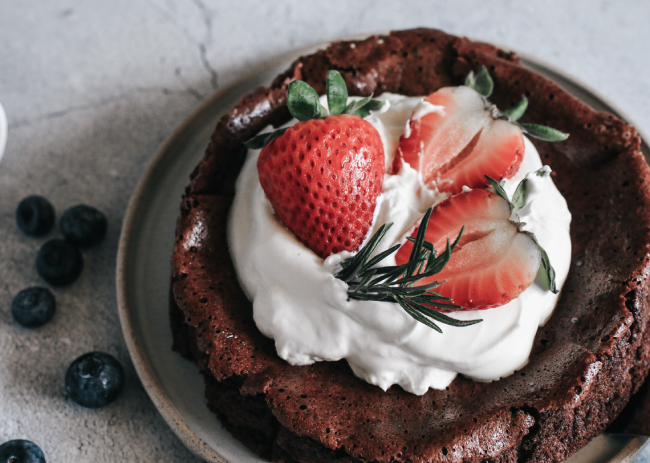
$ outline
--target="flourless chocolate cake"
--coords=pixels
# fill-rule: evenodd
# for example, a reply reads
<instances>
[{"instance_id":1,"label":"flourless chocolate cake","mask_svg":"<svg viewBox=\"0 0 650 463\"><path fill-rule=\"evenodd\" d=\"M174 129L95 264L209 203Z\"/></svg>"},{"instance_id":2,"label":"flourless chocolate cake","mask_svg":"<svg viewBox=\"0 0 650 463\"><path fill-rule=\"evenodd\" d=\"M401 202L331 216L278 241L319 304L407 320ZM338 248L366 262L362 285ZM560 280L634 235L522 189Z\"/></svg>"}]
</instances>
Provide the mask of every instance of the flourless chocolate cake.
<instances>
[{"instance_id":1,"label":"flourless chocolate cake","mask_svg":"<svg viewBox=\"0 0 650 463\"><path fill-rule=\"evenodd\" d=\"M640 151L640 140L633 127L609 113L595 111L551 81L523 67L515 54L434 30L416 29L354 42L338 42L310 56L300 58L268 88L260 88L245 97L218 123L204 158L194 172L181 205L173 257L171 319L175 350L197 362L205 377L207 403L230 432L260 456L276 462L482 462L561 462L607 428L642 384L650 366L649 295L648 284L650 233L650 170ZM258 331L252 317L252 305L239 286L226 240L226 219L234 194L234 184L247 152L243 143L269 124L279 126L291 118L286 106L287 85L294 79L302 79L323 94L327 70L337 69L345 79L350 95L390 92L406 95L427 95L442 87L460 85L469 71L485 65L496 83L491 100L500 107L510 107L524 93L532 104L522 121L547 125L571 134L567 141L552 144L533 141L544 163L552 167L554 182L565 197L573 217L571 228L572 264L553 317L537 333L528 365L516 373L489 384L458 377L446 390L432 390L419 397L395 386L386 392L355 377L345 361L292 366L277 356L273 342Z\"/></svg>"}]
</instances>

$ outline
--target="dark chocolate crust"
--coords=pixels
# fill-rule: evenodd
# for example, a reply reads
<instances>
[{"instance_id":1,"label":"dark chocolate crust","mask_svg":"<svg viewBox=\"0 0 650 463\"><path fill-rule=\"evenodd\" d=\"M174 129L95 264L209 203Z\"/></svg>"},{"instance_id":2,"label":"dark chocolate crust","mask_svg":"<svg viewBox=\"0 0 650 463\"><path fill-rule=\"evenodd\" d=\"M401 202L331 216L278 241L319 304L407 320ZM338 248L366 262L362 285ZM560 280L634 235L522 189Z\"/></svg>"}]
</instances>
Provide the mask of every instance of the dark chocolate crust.
<instances>
[{"instance_id":1,"label":"dark chocolate crust","mask_svg":"<svg viewBox=\"0 0 650 463\"><path fill-rule=\"evenodd\" d=\"M177 349L197 362L206 379L208 405L235 436L260 455L278 462L441 462L557 462L565 459L606 428L641 385L650 367L649 293L646 281L649 269L650 223L650 170L640 151L640 140L633 128L609 113L595 111L552 82L520 65L517 55L434 30L416 29L354 42L338 42L310 56L300 58L268 88L261 88L248 95L218 123L203 161L197 167L182 202L173 257L171 320ZM483 65L487 66L496 83L492 100L500 107L509 107L525 93L531 103L523 121L551 126L572 134L567 141L555 144L534 142L544 162L552 167L554 181L567 200L571 214L572 264L559 303L550 321L538 331L528 366L510 376L494 383L480 383L459 377L445 390L432 390L419 397L394 386L386 392L355 377L344 361L293 367L277 357L273 343L258 331L252 319L252 307L238 283L226 242L226 220L234 192L234 183L246 153L242 143L269 124L279 125L290 119L285 104L287 84L294 78L305 80L322 94L327 69L338 69L344 77L351 95L391 92L424 96L444 86L459 85L468 72Z\"/></svg>"}]
</instances>

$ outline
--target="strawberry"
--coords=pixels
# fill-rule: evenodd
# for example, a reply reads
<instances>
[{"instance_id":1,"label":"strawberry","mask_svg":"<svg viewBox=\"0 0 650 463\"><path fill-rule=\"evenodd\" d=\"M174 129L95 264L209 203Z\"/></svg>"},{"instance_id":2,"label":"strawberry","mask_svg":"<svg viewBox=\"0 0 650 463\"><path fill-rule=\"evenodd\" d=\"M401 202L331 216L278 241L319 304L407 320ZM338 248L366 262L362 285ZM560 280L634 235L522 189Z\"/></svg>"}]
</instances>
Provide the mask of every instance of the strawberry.
<instances>
[{"instance_id":1,"label":"strawberry","mask_svg":"<svg viewBox=\"0 0 650 463\"><path fill-rule=\"evenodd\" d=\"M437 106L443 106L445 111L429 113L419 118L409 119L410 136L403 135L400 139L397 156L412 167L420 171L425 185L435 182L439 190L454 194L459 193L464 185L474 188L488 185L484 175L489 175L498 179L512 177L517 171L524 155L524 142L521 129L505 120L494 120L490 111L486 109L480 94L467 86L444 88L428 96L425 101Z\"/></svg>"},{"instance_id":2,"label":"strawberry","mask_svg":"<svg viewBox=\"0 0 650 463\"><path fill-rule=\"evenodd\" d=\"M447 239L456 237L465 225L464 231L447 264L437 275L420 280L417 284L428 284L437 281L442 283L435 291L441 295L452 299L455 304L462 306L462 310L485 309L505 304L516 297L532 284L543 261L544 267L552 269L545 253L531 233L520 231L520 224L511 204L496 182L492 181L496 185L497 193L484 189L476 189L453 196L441 202L434 208L426 229L425 237L437 250L444 249ZM413 245L411 241L407 241L398 251L395 257L398 266L408 261ZM548 287L554 291L554 279Z\"/></svg>"},{"instance_id":3,"label":"strawberry","mask_svg":"<svg viewBox=\"0 0 650 463\"><path fill-rule=\"evenodd\" d=\"M423 181L427 185L435 183L439 191L457 194L466 186L473 188L488 186L486 175L498 180L510 178L516 174L524 154L524 144L523 133L548 141L559 141L567 139L567 135L550 128L532 124L519 124L515 121L522 116L528 104L524 96L518 105L502 112L487 100L492 91L493 83L484 66L475 78L471 72L464 86L443 88L428 96L424 101L444 109L422 115L416 110L408 123L410 128L400 139L392 170L399 170L402 160L421 173Z\"/></svg>"},{"instance_id":4,"label":"strawberry","mask_svg":"<svg viewBox=\"0 0 650 463\"><path fill-rule=\"evenodd\" d=\"M297 238L321 258L343 251L358 251L371 228L376 200L382 189L385 166L383 145L379 134L373 126L361 117L369 114L369 109L378 109L380 103L367 98L347 105L347 89L339 72L329 71L327 81L328 105L332 115L328 116L326 110L320 106L317 92L304 82L296 80L289 85L287 99L290 112L301 121L289 128L256 137L246 144L250 147L263 146L257 165L261 185L277 216Z\"/></svg>"}]
</instances>

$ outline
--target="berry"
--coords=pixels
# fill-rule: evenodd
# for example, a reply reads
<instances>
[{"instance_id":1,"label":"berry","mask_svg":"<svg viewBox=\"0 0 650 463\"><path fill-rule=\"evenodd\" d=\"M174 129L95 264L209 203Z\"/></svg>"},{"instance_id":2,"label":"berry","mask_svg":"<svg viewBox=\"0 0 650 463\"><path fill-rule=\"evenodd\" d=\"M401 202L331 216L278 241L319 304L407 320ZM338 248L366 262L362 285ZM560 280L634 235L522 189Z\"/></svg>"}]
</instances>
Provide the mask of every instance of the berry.
<instances>
[{"instance_id":1,"label":"berry","mask_svg":"<svg viewBox=\"0 0 650 463\"><path fill-rule=\"evenodd\" d=\"M106 216L101 212L93 207L85 205L77 205L66 210L61 218L60 225L61 232L66 240L78 246L85 247L93 246L101 242L105 236L107 229L107 223Z\"/></svg>"},{"instance_id":2,"label":"berry","mask_svg":"<svg viewBox=\"0 0 650 463\"><path fill-rule=\"evenodd\" d=\"M16 219L18 228L26 235L34 237L45 235L53 228L55 220L55 212L53 207L49 201L43 197L34 195L25 198L20 202L16 211Z\"/></svg>"},{"instance_id":3,"label":"berry","mask_svg":"<svg viewBox=\"0 0 650 463\"><path fill-rule=\"evenodd\" d=\"M37 445L30 441L24 440L12 440L0 445L0 463L46 463L45 457L41 449Z\"/></svg>"},{"instance_id":4,"label":"berry","mask_svg":"<svg viewBox=\"0 0 650 463\"><path fill-rule=\"evenodd\" d=\"M454 304L462 305L463 310L485 309L505 304L519 295L533 283L540 267L542 255L539 247L531 237L519 230L521 224L511 220L511 209L508 202L497 194L485 189L476 189L447 198L434 208L427 226L425 240L431 242L440 253L448 240L454 240L464 224L465 229L460 241L452 252L450 260L440 272L432 277L423 279L418 284L429 284L435 281L444 282L433 291L453 300ZM398 251L395 257L398 265L406 263L409 259L413 244L408 240Z\"/></svg>"},{"instance_id":5,"label":"berry","mask_svg":"<svg viewBox=\"0 0 650 463\"><path fill-rule=\"evenodd\" d=\"M409 122L410 130L400 138L393 170L399 170L402 159L415 169L420 171L425 184L435 184L439 190L453 194L461 193L463 185L473 188L488 186L486 175L498 180L510 178L516 174L524 154L524 141L521 127L506 120L496 119L494 115L499 114L495 106L490 106L486 99L474 89L466 86L443 88L428 96L425 101L433 105L443 107L443 111L433 111L421 116L415 111Z\"/></svg>"},{"instance_id":6,"label":"berry","mask_svg":"<svg viewBox=\"0 0 650 463\"><path fill-rule=\"evenodd\" d=\"M70 398L79 405L90 408L96 408L104 406L114 401L122 390L124 382L124 374L123 369L119 361L109 354L98 352L92 352L83 355L74 361L67 371L65 379L66 390Z\"/></svg>"},{"instance_id":7,"label":"berry","mask_svg":"<svg viewBox=\"0 0 650 463\"><path fill-rule=\"evenodd\" d=\"M275 212L282 222L310 249L322 258L334 253L358 250L371 228L377 195L381 194L384 174L384 152L381 138L375 128L368 122L357 116L343 114L300 122L270 141L261 152L257 164L261 185Z\"/></svg>"},{"instance_id":8,"label":"berry","mask_svg":"<svg viewBox=\"0 0 650 463\"><path fill-rule=\"evenodd\" d=\"M56 307L56 302L53 294L48 289L41 287L30 287L19 292L13 299L11 309L13 317L18 324L27 328L35 328L43 325L50 321L54 315Z\"/></svg>"},{"instance_id":9,"label":"berry","mask_svg":"<svg viewBox=\"0 0 650 463\"><path fill-rule=\"evenodd\" d=\"M82 271L84 262L80 251L76 246L63 240L55 239L47 242L42 246L38 253L36 261L36 265L38 273L45 281L54 286L64 286L72 283L78 278Z\"/></svg>"}]
</instances>

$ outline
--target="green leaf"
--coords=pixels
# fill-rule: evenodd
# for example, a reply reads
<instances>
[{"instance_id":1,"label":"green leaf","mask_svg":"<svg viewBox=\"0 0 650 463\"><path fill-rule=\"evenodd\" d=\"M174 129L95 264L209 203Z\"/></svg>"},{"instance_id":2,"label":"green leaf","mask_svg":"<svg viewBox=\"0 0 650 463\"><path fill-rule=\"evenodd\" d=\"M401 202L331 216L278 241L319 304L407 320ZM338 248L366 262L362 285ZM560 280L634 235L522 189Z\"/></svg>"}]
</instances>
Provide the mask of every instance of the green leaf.
<instances>
[{"instance_id":1,"label":"green leaf","mask_svg":"<svg viewBox=\"0 0 650 463\"><path fill-rule=\"evenodd\" d=\"M383 101L375 100L371 99L371 100L367 102L364 106L358 109L351 114L358 116L362 118L368 117L370 115L370 111L375 111L379 109L384 106L385 102Z\"/></svg>"},{"instance_id":2,"label":"green leaf","mask_svg":"<svg viewBox=\"0 0 650 463\"><path fill-rule=\"evenodd\" d=\"M545 141L550 142L564 141L564 140L568 139L569 135L560 131L556 129L540 125L534 124L523 123L518 125L523 129L524 132L532 137Z\"/></svg>"},{"instance_id":3,"label":"green leaf","mask_svg":"<svg viewBox=\"0 0 650 463\"><path fill-rule=\"evenodd\" d=\"M317 92L309 85L305 82L298 80L294 80L289 84L287 95L287 105L292 116L301 121L304 121L318 117L324 117L323 112L324 108L321 108Z\"/></svg>"},{"instance_id":4,"label":"green leaf","mask_svg":"<svg viewBox=\"0 0 650 463\"><path fill-rule=\"evenodd\" d=\"M421 312L438 321L447 325L460 327L463 326L469 326L473 325L482 321L481 319L473 320L458 320L448 316L441 312L435 310L426 306L422 306L420 310Z\"/></svg>"},{"instance_id":5,"label":"green leaf","mask_svg":"<svg viewBox=\"0 0 650 463\"><path fill-rule=\"evenodd\" d=\"M494 179L486 175L487 176L485 176L490 183L494 188L496 193L501 197L506 200L511 207L513 206L508 196L500 182L498 182Z\"/></svg>"},{"instance_id":6,"label":"green leaf","mask_svg":"<svg viewBox=\"0 0 650 463\"><path fill-rule=\"evenodd\" d=\"M522 208L526 205L528 198L528 184L530 180L528 176L532 174L530 173L519 183L511 201L516 212ZM543 167L532 173L533 174L539 177L542 177L550 175L550 169Z\"/></svg>"},{"instance_id":7,"label":"green leaf","mask_svg":"<svg viewBox=\"0 0 650 463\"><path fill-rule=\"evenodd\" d=\"M406 238L414 244L408 262L402 265L387 267L373 267L402 246L396 245L370 259L390 225L383 225L357 254L341 263L341 270L334 276L348 283L348 298L363 301L395 302L401 306L410 317L439 332L443 332L434 321L458 327L467 326L480 322L482 320L457 320L440 312L435 308L448 309L462 309L451 300L431 290L443 282L438 281L413 287L413 284L442 270L450 258L452 249L458 244L463 233L464 226L452 246L447 239L445 251L438 257L432 243L424 241L426 230L433 208L429 208L421 221L416 238Z\"/></svg>"},{"instance_id":8,"label":"green leaf","mask_svg":"<svg viewBox=\"0 0 650 463\"><path fill-rule=\"evenodd\" d=\"M399 298L398 302L407 313L413 318L417 321L441 333L443 333L439 326L426 317L421 314L410 306L406 300Z\"/></svg>"},{"instance_id":9,"label":"green leaf","mask_svg":"<svg viewBox=\"0 0 650 463\"><path fill-rule=\"evenodd\" d=\"M476 85L476 77L473 71L470 71L466 78L464 82L464 85L473 89L475 89Z\"/></svg>"},{"instance_id":10,"label":"green leaf","mask_svg":"<svg viewBox=\"0 0 650 463\"><path fill-rule=\"evenodd\" d=\"M524 178L519 184L513 196L512 200L512 204L516 212L520 209L525 206L526 202L528 179Z\"/></svg>"},{"instance_id":11,"label":"green leaf","mask_svg":"<svg viewBox=\"0 0 650 463\"><path fill-rule=\"evenodd\" d=\"M266 145L266 141L269 137L270 133L264 133L260 134L245 142L244 143L245 146L250 149L261 149Z\"/></svg>"},{"instance_id":12,"label":"green leaf","mask_svg":"<svg viewBox=\"0 0 650 463\"><path fill-rule=\"evenodd\" d=\"M420 224L418 228L418 232L410 255L409 260L415 262L417 259L425 238L426 230L428 223L430 217L432 213L433 207L430 207L426 212L422 219ZM411 274L415 271L415 264L410 266L408 273Z\"/></svg>"},{"instance_id":13,"label":"green leaf","mask_svg":"<svg viewBox=\"0 0 650 463\"><path fill-rule=\"evenodd\" d=\"M289 128L284 128L267 133L260 134L245 142L244 143L245 146L250 149L260 149L267 145L271 140L278 136L282 135Z\"/></svg>"},{"instance_id":14,"label":"green leaf","mask_svg":"<svg viewBox=\"0 0 650 463\"><path fill-rule=\"evenodd\" d=\"M393 224L392 223L382 225L363 248L356 254L352 257L346 260L341 263L341 270L335 274L335 277L344 281L348 282L348 280L363 272L365 267L370 267L366 263L381 241Z\"/></svg>"},{"instance_id":15,"label":"green leaf","mask_svg":"<svg viewBox=\"0 0 650 463\"><path fill-rule=\"evenodd\" d=\"M401 246L398 244L391 248L379 254L366 263L365 266L369 268L377 264L389 255L397 251ZM363 271L359 272L360 276Z\"/></svg>"},{"instance_id":16,"label":"green leaf","mask_svg":"<svg viewBox=\"0 0 650 463\"><path fill-rule=\"evenodd\" d=\"M450 247L450 251L454 249L459 243L462 236L465 230L465 225L463 225L457 237L454 242Z\"/></svg>"},{"instance_id":17,"label":"green leaf","mask_svg":"<svg viewBox=\"0 0 650 463\"><path fill-rule=\"evenodd\" d=\"M543 248L539 243L535 235L531 232L525 231L524 233L527 235L536 243L540 250L542 255L540 270L541 271L548 289L555 294L559 292L556 287L555 276L556 276L555 271L550 262L550 260L546 252Z\"/></svg>"},{"instance_id":18,"label":"green leaf","mask_svg":"<svg viewBox=\"0 0 650 463\"><path fill-rule=\"evenodd\" d=\"M334 70L330 70L327 74L327 98L330 115L340 115L345 109L347 104L348 94L346 83L338 71Z\"/></svg>"},{"instance_id":19,"label":"green leaf","mask_svg":"<svg viewBox=\"0 0 650 463\"><path fill-rule=\"evenodd\" d=\"M347 106L344 111L344 114L353 114L367 104L372 100L372 94L371 96L361 99L362 100L353 101L349 104Z\"/></svg>"},{"instance_id":20,"label":"green leaf","mask_svg":"<svg viewBox=\"0 0 650 463\"><path fill-rule=\"evenodd\" d=\"M323 106L319 104L319 117L322 118L329 116L328 109Z\"/></svg>"},{"instance_id":21,"label":"green leaf","mask_svg":"<svg viewBox=\"0 0 650 463\"><path fill-rule=\"evenodd\" d=\"M524 114L528 107L528 100L525 95L522 95L520 102L509 108L501 111L505 115L509 116L512 121L516 121L520 119Z\"/></svg>"},{"instance_id":22,"label":"green leaf","mask_svg":"<svg viewBox=\"0 0 650 463\"><path fill-rule=\"evenodd\" d=\"M486 67L482 66L478 73L476 74L475 83L473 88L479 93L487 98L491 96L494 86L493 81L488 72Z\"/></svg>"}]
</instances>

